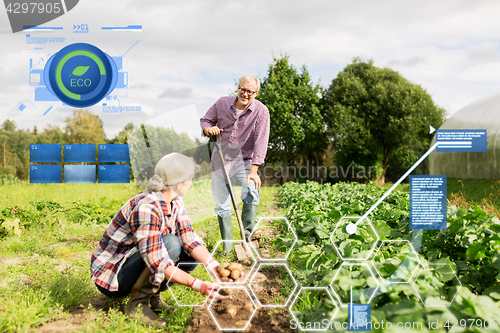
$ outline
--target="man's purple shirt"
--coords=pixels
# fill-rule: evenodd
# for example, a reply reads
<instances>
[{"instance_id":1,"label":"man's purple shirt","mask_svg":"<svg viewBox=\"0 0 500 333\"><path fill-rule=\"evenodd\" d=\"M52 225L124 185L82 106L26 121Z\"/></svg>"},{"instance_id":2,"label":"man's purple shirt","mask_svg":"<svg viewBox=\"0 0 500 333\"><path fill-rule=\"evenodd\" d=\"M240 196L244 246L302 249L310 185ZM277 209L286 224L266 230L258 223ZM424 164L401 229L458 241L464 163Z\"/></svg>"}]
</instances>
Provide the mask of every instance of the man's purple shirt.
<instances>
[{"instance_id":1,"label":"man's purple shirt","mask_svg":"<svg viewBox=\"0 0 500 333\"><path fill-rule=\"evenodd\" d=\"M264 164L269 139L270 125L270 119L269 112L266 106L259 101L254 99L247 109L242 112L238 118L236 111L236 103L237 97L233 96L221 97L207 112L200 120L202 130L217 125L222 130L222 142L234 147L240 147L244 165L251 163L259 166ZM237 164L229 162L228 169L235 169L230 166ZM212 160L212 170L214 170L214 160ZM228 163L227 158L225 158L227 165Z\"/></svg>"}]
</instances>

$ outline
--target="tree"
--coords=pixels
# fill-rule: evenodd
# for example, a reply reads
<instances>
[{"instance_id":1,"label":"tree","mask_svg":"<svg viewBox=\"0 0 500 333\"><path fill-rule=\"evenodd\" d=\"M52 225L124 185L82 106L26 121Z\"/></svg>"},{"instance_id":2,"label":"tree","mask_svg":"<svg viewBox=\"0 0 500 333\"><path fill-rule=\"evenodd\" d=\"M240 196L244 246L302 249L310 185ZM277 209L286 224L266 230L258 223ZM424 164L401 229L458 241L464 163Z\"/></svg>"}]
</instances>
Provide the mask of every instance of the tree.
<instances>
[{"instance_id":1,"label":"tree","mask_svg":"<svg viewBox=\"0 0 500 333\"><path fill-rule=\"evenodd\" d=\"M267 161L272 163L281 162L285 172L282 180L286 181L287 168L300 158L311 162L312 166L318 166L322 161L322 154L326 149L328 143L324 135L324 128L319 107L320 101L319 94L320 90L319 86L312 83L306 65L302 66L300 74L289 62L289 57L285 55L278 59L273 57L273 62L270 66L266 77L262 82L260 92L256 98L268 107L270 114L270 134Z\"/></svg>"},{"instance_id":2,"label":"tree","mask_svg":"<svg viewBox=\"0 0 500 333\"><path fill-rule=\"evenodd\" d=\"M172 128L167 128L160 126L143 125L132 130L128 138L128 142L130 149L130 158L132 171L137 182L142 182L148 179L154 174L154 168L159 159L168 154L174 152L178 152L191 157L196 153L197 147L195 142L185 133L178 133Z\"/></svg>"},{"instance_id":3,"label":"tree","mask_svg":"<svg viewBox=\"0 0 500 333\"><path fill-rule=\"evenodd\" d=\"M13 133L12 139L13 139L11 150L14 154L14 159L13 163L14 165L15 175L20 179L27 179L29 175L29 145L36 141L36 136L32 133L26 130L18 130Z\"/></svg>"},{"instance_id":4,"label":"tree","mask_svg":"<svg viewBox=\"0 0 500 333\"><path fill-rule=\"evenodd\" d=\"M65 121L66 125L65 134L68 143L77 144L97 144L106 142L106 136L103 127L103 121L96 115L95 115L88 110L80 109L75 109L73 112L73 117L67 117Z\"/></svg>"},{"instance_id":5,"label":"tree","mask_svg":"<svg viewBox=\"0 0 500 333\"><path fill-rule=\"evenodd\" d=\"M65 140L65 136L63 131L57 126L56 126L49 124L44 130L44 131L39 134L38 135L36 141L37 144L63 144Z\"/></svg>"},{"instance_id":6,"label":"tree","mask_svg":"<svg viewBox=\"0 0 500 333\"><path fill-rule=\"evenodd\" d=\"M128 142L129 135L134 131L134 127L133 123L128 123L124 128L123 130L118 133L115 137L108 142L111 144L127 144Z\"/></svg>"},{"instance_id":7,"label":"tree","mask_svg":"<svg viewBox=\"0 0 500 333\"><path fill-rule=\"evenodd\" d=\"M421 156L420 152L428 146L432 138L428 133L429 124L438 129L443 122L445 111L434 104L430 95L420 86L409 82L397 72L388 68L378 68L373 65L373 61L364 62L356 57L332 82L323 97L324 108L323 117L328 128L333 147L336 153L335 162L341 165L356 164L364 166L378 166L382 168L382 173L379 179L380 183L384 183L387 169L391 161L399 163L408 168Z\"/></svg>"},{"instance_id":8,"label":"tree","mask_svg":"<svg viewBox=\"0 0 500 333\"><path fill-rule=\"evenodd\" d=\"M35 135L26 130L17 130L17 126L14 121L5 120L0 129L0 144L1 146L0 151L2 166L2 173L7 174L12 174L22 179L26 179L28 177L29 163L29 144L35 142Z\"/></svg>"},{"instance_id":9,"label":"tree","mask_svg":"<svg viewBox=\"0 0 500 333\"><path fill-rule=\"evenodd\" d=\"M4 130L9 131L15 131L17 127L17 126L15 122L8 119L4 121L1 128Z\"/></svg>"}]
</instances>

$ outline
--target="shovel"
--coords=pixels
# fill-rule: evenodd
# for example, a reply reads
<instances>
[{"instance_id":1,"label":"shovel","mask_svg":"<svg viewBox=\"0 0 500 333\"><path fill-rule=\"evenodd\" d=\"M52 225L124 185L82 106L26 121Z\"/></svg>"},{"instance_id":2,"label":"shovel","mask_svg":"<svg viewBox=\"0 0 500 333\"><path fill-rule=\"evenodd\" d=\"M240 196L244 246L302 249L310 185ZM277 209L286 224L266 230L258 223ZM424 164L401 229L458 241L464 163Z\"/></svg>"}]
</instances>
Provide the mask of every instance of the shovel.
<instances>
[{"instance_id":1,"label":"shovel","mask_svg":"<svg viewBox=\"0 0 500 333\"><path fill-rule=\"evenodd\" d=\"M243 260L252 258L249 247L248 248L247 240L245 236L244 229L242 221L239 210L238 210L236 198L233 190L231 182L225 163L221 147L221 143L217 141L217 136L210 136L210 139L214 144L219 155L221 162L223 171L230 194L233 207L238 223L240 231L241 239L243 240L242 244L234 244L235 251L237 255L238 260ZM258 243L253 245L258 247Z\"/></svg>"}]
</instances>

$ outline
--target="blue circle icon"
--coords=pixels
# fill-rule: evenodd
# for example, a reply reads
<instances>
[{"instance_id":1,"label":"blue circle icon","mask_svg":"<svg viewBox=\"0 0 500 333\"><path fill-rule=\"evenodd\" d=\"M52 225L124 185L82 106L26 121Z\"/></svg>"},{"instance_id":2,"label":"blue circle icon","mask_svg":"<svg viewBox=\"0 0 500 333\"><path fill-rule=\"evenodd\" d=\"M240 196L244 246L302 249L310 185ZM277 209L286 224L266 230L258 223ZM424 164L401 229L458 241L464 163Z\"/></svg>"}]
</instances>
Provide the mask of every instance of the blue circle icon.
<instances>
[{"instance_id":1,"label":"blue circle icon","mask_svg":"<svg viewBox=\"0 0 500 333\"><path fill-rule=\"evenodd\" d=\"M93 45L84 43L75 43L65 47L51 57L47 63L44 70L44 77L46 85L50 92L60 99L65 104L75 107L86 107L94 105L99 102L113 90L117 81L117 69L113 60L105 53Z\"/></svg>"}]
</instances>

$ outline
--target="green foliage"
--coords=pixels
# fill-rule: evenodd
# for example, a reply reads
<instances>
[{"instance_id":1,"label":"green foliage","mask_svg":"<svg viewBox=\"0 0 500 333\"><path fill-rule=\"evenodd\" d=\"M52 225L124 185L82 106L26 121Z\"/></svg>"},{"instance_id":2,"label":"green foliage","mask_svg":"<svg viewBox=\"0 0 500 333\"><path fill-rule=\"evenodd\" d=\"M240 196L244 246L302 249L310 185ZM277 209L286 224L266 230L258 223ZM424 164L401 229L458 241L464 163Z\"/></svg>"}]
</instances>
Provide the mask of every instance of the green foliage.
<instances>
[{"instance_id":1,"label":"green foliage","mask_svg":"<svg viewBox=\"0 0 500 333\"><path fill-rule=\"evenodd\" d=\"M60 273L56 280L51 283L48 287L48 292L53 301L67 310L72 308L87 301L96 294L96 289L89 281L87 269L81 270L83 269L76 270L71 267ZM81 268L87 268L87 263Z\"/></svg>"},{"instance_id":2,"label":"green foliage","mask_svg":"<svg viewBox=\"0 0 500 333\"><path fill-rule=\"evenodd\" d=\"M85 109L75 109L73 112L73 117L67 117L65 121L66 125L65 132L65 136L68 143L77 144L101 144L106 142L106 137L103 126L103 123L101 119L90 111Z\"/></svg>"},{"instance_id":3,"label":"green foliage","mask_svg":"<svg viewBox=\"0 0 500 333\"><path fill-rule=\"evenodd\" d=\"M77 331L106 332L122 331L129 332L152 332L150 328L128 318L119 308L125 304L113 303L100 294L91 280L89 272L90 255L95 248L96 242L101 238L105 225L93 223L94 220L109 223L102 215L116 213L123 203L137 192L137 188L129 184L65 184L62 188L60 184L16 184L2 187L4 200L0 209L0 256L2 260L0 267L0 332L33 332L51 328L39 326L70 316L68 323L74 323L71 318L75 311L81 322L74 326ZM169 318L169 331L182 331L192 314L192 308L186 307L175 313L165 313L161 316ZM19 225L17 234L12 227L13 221L17 221ZM97 309L88 306L89 303L96 305ZM85 313L80 317L81 309L85 309ZM168 297L169 292L165 292L163 297Z\"/></svg>"},{"instance_id":4,"label":"green foliage","mask_svg":"<svg viewBox=\"0 0 500 333\"><path fill-rule=\"evenodd\" d=\"M24 287L19 289L10 291L0 297L0 304L2 304L2 311L0 311L0 332L12 333L28 331L30 327L35 327L44 323L50 319L61 315L61 308L54 305L50 297L47 293L40 290Z\"/></svg>"},{"instance_id":5,"label":"green foliage","mask_svg":"<svg viewBox=\"0 0 500 333\"><path fill-rule=\"evenodd\" d=\"M109 223L117 211L116 207L113 203L106 203L101 200L101 202L96 202L90 201L85 203L78 201L73 203L66 211L66 215L68 220L73 222L85 224L105 224Z\"/></svg>"},{"instance_id":6,"label":"green foliage","mask_svg":"<svg viewBox=\"0 0 500 333\"><path fill-rule=\"evenodd\" d=\"M1 213L4 219L18 220L21 227L28 230L34 226L42 225L46 223L47 212L34 210L30 207L18 206L10 206L12 207L7 207L2 210Z\"/></svg>"},{"instance_id":7,"label":"green foliage","mask_svg":"<svg viewBox=\"0 0 500 333\"><path fill-rule=\"evenodd\" d=\"M2 166L0 174L12 175L12 177L25 180L29 177L29 144L58 144L71 143L80 144L107 143L106 136L104 132L102 120L96 115L87 110L81 109L73 110L73 116L65 118L66 126L64 131L57 126L49 124L43 131L39 133L36 125L32 131L22 129L18 129L16 124L13 121L5 120L0 129L0 162ZM123 135L116 140L122 140ZM6 181L3 177L1 180Z\"/></svg>"},{"instance_id":8,"label":"green foliage","mask_svg":"<svg viewBox=\"0 0 500 333\"><path fill-rule=\"evenodd\" d=\"M321 162L322 153L327 149L327 142L324 135L324 125L322 121L319 106L320 101L319 97L320 87L312 83L309 73L305 65L301 69L300 74L295 67L289 63L289 59L286 55L279 58L273 58L273 62L270 66L266 77L263 82L257 99L264 103L269 109L271 120L267 161L272 162L282 162L284 169L300 158L307 159L316 165Z\"/></svg>"},{"instance_id":9,"label":"green foliage","mask_svg":"<svg viewBox=\"0 0 500 333\"><path fill-rule=\"evenodd\" d=\"M34 142L35 136L28 131L22 130L17 130L16 124L9 120L5 120L0 130L0 151L2 167L2 174L10 174L17 178L24 179L28 178L28 172L29 156L28 152L29 144Z\"/></svg>"},{"instance_id":10,"label":"green foliage","mask_svg":"<svg viewBox=\"0 0 500 333\"><path fill-rule=\"evenodd\" d=\"M307 182L303 184L289 182L282 187L279 193L281 205L289 208L286 216L296 233L299 239L290 258L300 270L296 272L298 279L307 285L316 286L325 286L324 277L340 264L340 259L335 249L329 239L341 217L354 214L361 215L383 195L385 191L374 185L367 185L339 183L334 185L328 184L321 185L315 182ZM381 240L386 239L389 234L389 225L396 225L400 223L409 227L408 210L409 205L407 195L399 192L393 192L384 203L374 210L371 220ZM278 251L285 246L280 240L277 244Z\"/></svg>"},{"instance_id":11,"label":"green foliage","mask_svg":"<svg viewBox=\"0 0 500 333\"><path fill-rule=\"evenodd\" d=\"M37 135L36 142L33 143L40 144L62 144L67 142L64 136L64 132L57 126L55 126L50 124L44 129L45 130L41 133Z\"/></svg>"},{"instance_id":12,"label":"green foliage","mask_svg":"<svg viewBox=\"0 0 500 333\"><path fill-rule=\"evenodd\" d=\"M417 269L414 279L417 291L409 284L380 284L381 294L372 299L372 321L411 322L424 322L423 331L427 332L426 322L440 320L440 329L431 332L445 332L441 325L448 319L453 326L453 320L490 320L500 316L500 240L500 221L491 214L487 214L479 208L459 209L453 206L448 208L448 230L424 231L419 256L423 269ZM339 183L335 185L308 182L304 184L287 183L280 190L281 205L289 208L287 216L299 239L288 260L297 282L303 286L327 286L333 279L342 262L328 238L343 215L360 215L370 208L383 194L385 190L371 184L367 185ZM393 192L370 214L370 219L381 240L411 240L412 234L409 229L409 193ZM382 255L395 261L391 267L388 262L381 266L385 278L394 272L394 266L404 260L404 255L382 253ZM355 283L338 277L335 286L344 286L340 293L345 297L344 288ZM314 312L305 315L304 321L312 321L322 313ZM424 307L422 303L445 305L442 307ZM285 244L278 236L276 243L278 249ZM352 241L352 247L361 247L360 242ZM373 283L368 280L367 287L374 287ZM403 247L400 253L407 253L408 249ZM343 320L340 314L336 320ZM454 298L452 305L447 304Z\"/></svg>"},{"instance_id":13,"label":"green foliage","mask_svg":"<svg viewBox=\"0 0 500 333\"><path fill-rule=\"evenodd\" d=\"M193 158L201 167L205 174L211 172L207 145L197 139L194 141L185 133L177 133L175 129L159 126L144 125L131 131L128 137L128 142L130 146L130 152L131 168L136 178L136 182L140 184L146 184L149 179L154 173L154 168L159 159L168 154L174 152L178 152Z\"/></svg>"},{"instance_id":14,"label":"green foliage","mask_svg":"<svg viewBox=\"0 0 500 333\"><path fill-rule=\"evenodd\" d=\"M454 206L448 208L448 229L440 231L430 231L424 235L422 250L428 257L430 261L447 258L456 264L459 278L463 284L468 286L470 290L481 293L487 288L498 286L500 281L500 220L491 214L487 214L478 207L466 209L458 209Z\"/></svg>"},{"instance_id":15,"label":"green foliage","mask_svg":"<svg viewBox=\"0 0 500 333\"><path fill-rule=\"evenodd\" d=\"M294 314L298 321L304 323L308 322L313 323L320 323L325 319L330 320L335 313L336 307L330 298L329 298L324 290L318 290L304 289L300 294L295 304L290 309Z\"/></svg>"},{"instance_id":16,"label":"green foliage","mask_svg":"<svg viewBox=\"0 0 500 333\"><path fill-rule=\"evenodd\" d=\"M11 174L5 175L7 174L0 174L0 185L12 185L20 183L18 177L15 176Z\"/></svg>"},{"instance_id":17,"label":"green foliage","mask_svg":"<svg viewBox=\"0 0 500 333\"><path fill-rule=\"evenodd\" d=\"M1 210L0 217L0 239L4 238L10 233L20 233L26 230L41 228L46 227L53 229L59 226L60 220L63 217L72 222L85 225L96 224L108 224L121 205L121 203L113 199L109 200L102 198L98 201L92 201L84 202L78 201L74 202L68 207L63 206L57 202L45 200L30 202L30 206L10 206ZM18 221L20 230L10 230L6 225L6 221Z\"/></svg>"},{"instance_id":18,"label":"green foliage","mask_svg":"<svg viewBox=\"0 0 500 333\"><path fill-rule=\"evenodd\" d=\"M428 147L432 138L428 133L428 124L438 129L444 121L444 110L435 105L430 95L420 86L409 82L397 72L388 68L379 68L374 66L372 61L364 62L356 57L333 81L323 96L324 110L323 116L331 137L333 146L336 152L335 160L338 165L349 165L352 161L356 164L366 166L379 166L383 168L381 179L382 183L389 164L396 163L405 167L411 166Z\"/></svg>"},{"instance_id":19,"label":"green foliage","mask_svg":"<svg viewBox=\"0 0 500 333\"><path fill-rule=\"evenodd\" d=\"M128 144L128 138L130 134L134 131L134 127L133 123L128 123L124 128L124 129L117 134L115 138L112 139L108 142L111 144Z\"/></svg>"}]
</instances>

